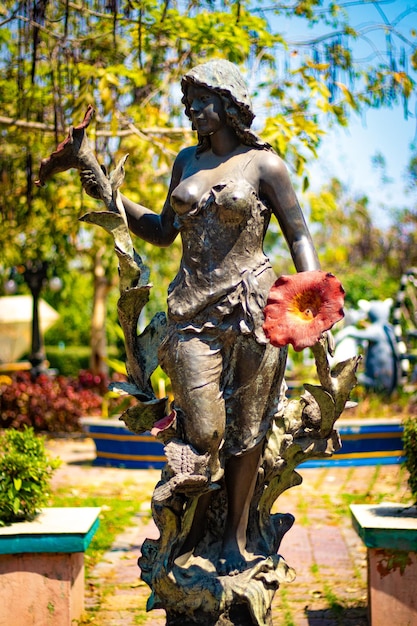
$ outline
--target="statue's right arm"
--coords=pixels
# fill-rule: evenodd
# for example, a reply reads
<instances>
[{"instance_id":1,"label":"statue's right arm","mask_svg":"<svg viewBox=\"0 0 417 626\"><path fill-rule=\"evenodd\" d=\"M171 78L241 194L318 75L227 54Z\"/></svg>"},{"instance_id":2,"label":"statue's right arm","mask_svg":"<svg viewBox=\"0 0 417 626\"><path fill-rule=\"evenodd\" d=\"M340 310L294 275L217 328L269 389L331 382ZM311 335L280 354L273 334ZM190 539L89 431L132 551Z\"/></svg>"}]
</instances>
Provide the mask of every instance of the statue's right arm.
<instances>
[{"instance_id":1,"label":"statue's right arm","mask_svg":"<svg viewBox=\"0 0 417 626\"><path fill-rule=\"evenodd\" d=\"M171 191L177 187L180 181L183 168L184 156L185 151L182 151L177 157L174 163L172 175L168 193L161 213L159 214L137 203L133 202L124 196L121 196L128 220L129 229L137 236L148 242L161 247L167 247L174 241L178 233L178 229L174 226L175 214L170 203Z\"/></svg>"},{"instance_id":2,"label":"statue's right arm","mask_svg":"<svg viewBox=\"0 0 417 626\"><path fill-rule=\"evenodd\" d=\"M155 245L162 247L167 247L174 241L178 233L178 229L174 226L175 214L170 204L171 191L177 187L181 179L183 168L189 157L189 149L185 149L179 153L174 163L168 194L161 213L159 214L149 209L138 203L137 204L121 194L121 198L124 206L130 230L139 237ZM85 191L93 198L100 199L100 194L98 190L98 184L92 170L83 170L80 175L82 185Z\"/></svg>"}]
</instances>

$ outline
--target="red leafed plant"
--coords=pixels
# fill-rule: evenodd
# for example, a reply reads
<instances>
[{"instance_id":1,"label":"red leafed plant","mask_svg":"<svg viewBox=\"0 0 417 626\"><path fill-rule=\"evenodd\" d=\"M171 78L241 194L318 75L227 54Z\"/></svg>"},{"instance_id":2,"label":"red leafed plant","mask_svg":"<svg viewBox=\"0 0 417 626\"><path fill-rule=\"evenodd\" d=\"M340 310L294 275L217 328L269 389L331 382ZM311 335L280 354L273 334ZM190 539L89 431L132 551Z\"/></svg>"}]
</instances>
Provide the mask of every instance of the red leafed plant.
<instances>
[{"instance_id":1,"label":"red leafed plant","mask_svg":"<svg viewBox=\"0 0 417 626\"><path fill-rule=\"evenodd\" d=\"M62 376L49 376L42 374L33 380L28 372L19 372L11 378L3 377L0 382L0 428L10 428L20 429L26 427L33 427L36 431L61 432L71 432L80 430L79 417L89 415L100 415L106 385L103 380L95 379L85 373L81 373L79 378L70 378Z\"/></svg>"}]
</instances>

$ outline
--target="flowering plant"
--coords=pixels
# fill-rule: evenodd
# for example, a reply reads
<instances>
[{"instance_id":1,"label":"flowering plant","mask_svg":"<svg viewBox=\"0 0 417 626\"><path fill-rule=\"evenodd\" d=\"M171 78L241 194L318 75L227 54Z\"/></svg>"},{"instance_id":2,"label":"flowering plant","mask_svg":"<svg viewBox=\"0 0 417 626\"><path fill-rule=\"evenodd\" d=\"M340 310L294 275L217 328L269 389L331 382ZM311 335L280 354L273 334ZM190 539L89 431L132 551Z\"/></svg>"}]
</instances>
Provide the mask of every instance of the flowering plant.
<instances>
[{"instance_id":1,"label":"flowering plant","mask_svg":"<svg viewBox=\"0 0 417 626\"><path fill-rule=\"evenodd\" d=\"M296 351L313 346L324 332L328 330L338 321L343 318L344 290L340 282L333 274L318 270L302 272L288 276L282 276L275 282L270 291L264 312L265 318L263 329L272 344L277 347L282 347L291 343Z\"/></svg>"}]
</instances>

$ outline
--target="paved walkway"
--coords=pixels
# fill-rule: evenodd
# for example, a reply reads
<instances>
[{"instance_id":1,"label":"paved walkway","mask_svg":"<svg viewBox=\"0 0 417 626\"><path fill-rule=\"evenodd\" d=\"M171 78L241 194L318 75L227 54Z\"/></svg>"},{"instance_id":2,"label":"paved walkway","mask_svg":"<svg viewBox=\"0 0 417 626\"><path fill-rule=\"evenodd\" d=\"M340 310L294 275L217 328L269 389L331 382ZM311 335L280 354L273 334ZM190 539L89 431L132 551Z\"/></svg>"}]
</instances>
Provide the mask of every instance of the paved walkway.
<instances>
[{"instance_id":1,"label":"paved walkway","mask_svg":"<svg viewBox=\"0 0 417 626\"><path fill-rule=\"evenodd\" d=\"M282 542L280 553L297 572L295 581L280 588L275 597L273 605L273 626L367 626L366 555L364 546L352 528L349 516L346 512L349 504L386 500L396 501L407 498L406 473L400 466L385 466L380 468L369 467L300 469L303 479L302 485L293 488L279 498L279 511L295 514L296 522ZM47 443L51 452L65 461L54 477L54 486L66 485L74 491L81 489L83 484L94 485L100 494L115 488L115 484L131 486L140 491L142 498L132 527L127 528L117 539L86 580L86 618L82 624L98 626L165 626L164 611L158 610L146 613L146 603L150 589L140 580L137 561L144 538L157 536L156 528L150 519L149 508L151 493L160 473L156 470L130 470L92 467L89 463L94 457L94 444L90 439L80 440L54 440ZM377 626L388 626L392 623L387 615L387 622Z\"/></svg>"}]
</instances>

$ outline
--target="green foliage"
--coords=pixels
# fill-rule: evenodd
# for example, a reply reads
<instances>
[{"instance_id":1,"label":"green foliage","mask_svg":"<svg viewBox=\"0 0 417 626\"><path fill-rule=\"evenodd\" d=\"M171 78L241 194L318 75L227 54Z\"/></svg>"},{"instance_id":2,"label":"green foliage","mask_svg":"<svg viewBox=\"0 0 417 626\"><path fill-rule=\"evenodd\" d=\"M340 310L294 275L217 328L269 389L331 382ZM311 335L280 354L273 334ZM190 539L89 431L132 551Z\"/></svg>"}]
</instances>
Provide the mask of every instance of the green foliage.
<instances>
[{"instance_id":1,"label":"green foliage","mask_svg":"<svg viewBox=\"0 0 417 626\"><path fill-rule=\"evenodd\" d=\"M403 441L405 457L404 464L409 474L408 483L414 502L417 503L417 419L414 415L404 421Z\"/></svg>"},{"instance_id":2,"label":"green foliage","mask_svg":"<svg viewBox=\"0 0 417 626\"><path fill-rule=\"evenodd\" d=\"M329 266L341 281L346 293L345 299L346 307L357 308L357 304L360 299L375 300L383 300L390 297L395 298L399 285L399 278L391 273L388 268L381 263L380 265L375 265L368 259L361 264L347 264L342 267Z\"/></svg>"},{"instance_id":3,"label":"green foliage","mask_svg":"<svg viewBox=\"0 0 417 626\"><path fill-rule=\"evenodd\" d=\"M92 301L93 293L91 277L91 273L87 272L82 266L78 265L65 272L62 278L63 284L62 289L55 293L51 293L46 290L43 296L46 301L57 310L60 316L56 323L45 334L45 343L52 345L78 345L88 346L90 338L90 322L92 310Z\"/></svg>"},{"instance_id":4,"label":"green foliage","mask_svg":"<svg viewBox=\"0 0 417 626\"><path fill-rule=\"evenodd\" d=\"M414 203L411 201L408 207L392 211L392 215L393 223L387 234L387 238L390 243L387 247L386 264L395 275L402 274L412 267L417 266L417 207L415 202L416 196L414 193Z\"/></svg>"},{"instance_id":5,"label":"green foliage","mask_svg":"<svg viewBox=\"0 0 417 626\"><path fill-rule=\"evenodd\" d=\"M81 196L78 183L72 174L59 175L39 193L32 184L41 157L47 155L64 135L68 124L80 122L88 104L96 105L95 139L97 150L108 166L127 151L131 159L125 189L146 199L150 194L153 204L163 198L174 154L191 139L182 127L184 122L177 86L182 73L196 63L219 55L243 67L258 103L263 134L293 165L298 175L303 173L306 158L314 156L326 122L346 125L350 110L389 105L403 99L405 108L413 93L413 79L406 60L415 58L415 36L403 37L398 24L384 16L388 30L374 22L375 32L382 31L385 40L376 56L370 28L357 28L349 22L348 15L339 5L306 1L258 8L247 2L194 0L177 4L122 1L118 4L88 0L81 5L47 3L40 8L12 0L3 2L1 13L7 24L1 45L0 94L7 137L0 160L3 188L0 204L16 235L23 225L24 247L38 258L73 254L79 213L91 202ZM283 19L293 24L320 25L320 35L294 43L281 33ZM7 259L19 258L22 239L14 236ZM370 46L369 61L363 61L363 46ZM355 58L354 47L360 41L361 58Z\"/></svg>"},{"instance_id":6,"label":"green foliage","mask_svg":"<svg viewBox=\"0 0 417 626\"><path fill-rule=\"evenodd\" d=\"M333 179L317 193L309 193L307 197L310 207L310 220L313 237L323 268L330 268L342 283L346 292L346 306L355 307L359 299L383 299L395 296L403 268L399 262L395 265L388 262L392 255L394 242L377 226L373 224L368 207L369 201L367 197L351 195L347 189L343 187L339 181Z\"/></svg>"},{"instance_id":7,"label":"green foliage","mask_svg":"<svg viewBox=\"0 0 417 626\"><path fill-rule=\"evenodd\" d=\"M60 373L67 375L77 375L79 370L88 368L88 361L84 361L91 353L90 343L93 294L93 286L89 269L90 262L86 258L87 267L78 264L63 275L63 288L55 293L45 289L43 296L46 301L57 310L60 316L56 323L45 333L44 341L48 345L47 355L52 367L58 369ZM117 350L123 350L123 343L115 331L115 326L118 326L117 317L117 301L119 297L119 290L115 287L109 289L106 306L106 332L110 352L117 354ZM155 306L165 306L166 294L162 294ZM117 280L117 271L115 267L114 272L114 280ZM151 295L155 298L154 289ZM112 253L112 249L110 246L108 251ZM77 367L77 360L81 361ZM56 346L52 350L50 346ZM156 289L157 294L160 289ZM70 351L66 349L70 346Z\"/></svg>"},{"instance_id":8,"label":"green foliage","mask_svg":"<svg viewBox=\"0 0 417 626\"><path fill-rule=\"evenodd\" d=\"M50 368L57 371L60 375L64 376L77 377L81 370L87 370L89 366L91 350L87 345L71 346L62 346L46 346L45 349Z\"/></svg>"},{"instance_id":9,"label":"green foliage","mask_svg":"<svg viewBox=\"0 0 417 626\"><path fill-rule=\"evenodd\" d=\"M50 482L53 472L59 465L60 461L56 459L51 459L47 456L43 439L36 435L32 428L26 428L22 431L10 430L4 431L0 436L0 527L19 521L32 520L43 506L47 504L49 496Z\"/></svg>"},{"instance_id":10,"label":"green foliage","mask_svg":"<svg viewBox=\"0 0 417 626\"><path fill-rule=\"evenodd\" d=\"M414 151L409 163L407 170L408 185L411 190L417 190L417 152Z\"/></svg>"}]
</instances>

